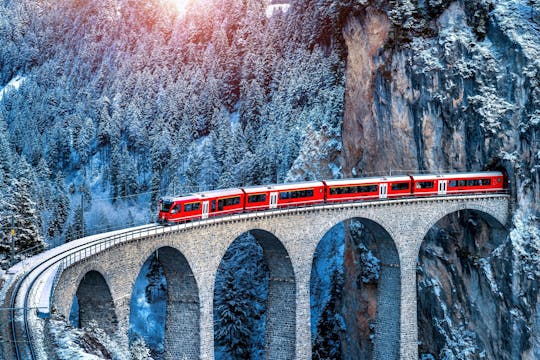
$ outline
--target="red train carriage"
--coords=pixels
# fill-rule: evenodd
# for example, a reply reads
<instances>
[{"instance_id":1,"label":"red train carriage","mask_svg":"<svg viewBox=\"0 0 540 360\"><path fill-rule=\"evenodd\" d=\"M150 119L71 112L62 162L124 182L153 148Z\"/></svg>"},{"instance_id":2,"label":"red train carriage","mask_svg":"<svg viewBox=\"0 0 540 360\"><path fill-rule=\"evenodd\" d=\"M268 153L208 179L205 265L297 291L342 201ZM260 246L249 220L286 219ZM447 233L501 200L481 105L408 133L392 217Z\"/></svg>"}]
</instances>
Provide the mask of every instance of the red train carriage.
<instances>
[{"instance_id":1,"label":"red train carriage","mask_svg":"<svg viewBox=\"0 0 540 360\"><path fill-rule=\"evenodd\" d=\"M240 189L224 189L197 193L182 197L172 198L163 198L160 202L159 222L164 223L187 221L198 219L204 219L209 217L242 212L244 207L244 192Z\"/></svg>"},{"instance_id":2,"label":"red train carriage","mask_svg":"<svg viewBox=\"0 0 540 360\"><path fill-rule=\"evenodd\" d=\"M273 185L271 186L274 193L278 192L277 201L277 207L300 206L322 204L324 203L324 194L325 186L323 182L317 181L308 182L289 184Z\"/></svg>"},{"instance_id":3,"label":"red train carriage","mask_svg":"<svg viewBox=\"0 0 540 360\"><path fill-rule=\"evenodd\" d=\"M316 181L298 183L250 187L202 192L176 198L166 197L159 202L159 223L165 223L187 221L215 216L293 206L301 206L330 203L375 199L396 198L410 196L427 196L451 194L461 194L502 191L507 187L507 180L502 172L479 172L471 173L378 177L355 179L329 180L324 182Z\"/></svg>"},{"instance_id":4,"label":"red train carriage","mask_svg":"<svg viewBox=\"0 0 540 360\"><path fill-rule=\"evenodd\" d=\"M271 209L277 207L278 193L270 186L253 186L251 187L243 187L242 189L245 194L245 211L255 211Z\"/></svg>"},{"instance_id":5,"label":"red train carriage","mask_svg":"<svg viewBox=\"0 0 540 360\"><path fill-rule=\"evenodd\" d=\"M330 203L337 202L377 199L392 198L411 195L411 178L408 176L393 176L389 177L378 177L351 179L329 180L325 181L326 187L326 202Z\"/></svg>"},{"instance_id":6,"label":"red train carriage","mask_svg":"<svg viewBox=\"0 0 540 360\"><path fill-rule=\"evenodd\" d=\"M246 198L245 211L253 211L292 206L300 206L318 204L324 203L324 183L317 181L306 182L263 186L247 187L241 188L245 193Z\"/></svg>"},{"instance_id":7,"label":"red train carriage","mask_svg":"<svg viewBox=\"0 0 540 360\"><path fill-rule=\"evenodd\" d=\"M415 196L428 196L435 195L458 194L481 192L502 191L505 186L505 181L503 173L499 172L478 172L474 173L462 173L434 175L411 175L413 183L413 192Z\"/></svg>"}]
</instances>

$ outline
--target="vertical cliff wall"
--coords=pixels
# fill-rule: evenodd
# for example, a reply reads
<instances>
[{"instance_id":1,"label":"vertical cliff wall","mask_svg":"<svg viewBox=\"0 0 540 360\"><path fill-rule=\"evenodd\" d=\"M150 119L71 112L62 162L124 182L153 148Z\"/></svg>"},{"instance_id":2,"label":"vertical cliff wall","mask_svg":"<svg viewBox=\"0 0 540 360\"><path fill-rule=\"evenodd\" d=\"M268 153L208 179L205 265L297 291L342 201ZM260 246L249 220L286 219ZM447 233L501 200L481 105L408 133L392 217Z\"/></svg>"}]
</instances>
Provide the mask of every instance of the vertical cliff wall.
<instances>
[{"instance_id":1,"label":"vertical cliff wall","mask_svg":"<svg viewBox=\"0 0 540 360\"><path fill-rule=\"evenodd\" d=\"M347 50L346 91L343 127L343 171L346 176L394 170L463 171L499 169L507 172L515 202L513 224L508 224L508 231L494 235L483 220L470 215L455 215L441 221L426 239L419 258L419 336L422 342L420 351L438 358L454 354L454 358L539 358L540 340L538 305L540 278L540 235L538 218L540 214L540 148L537 144L540 128L540 8L531 1L493 1L475 0L447 2L368 1L365 10L348 18L343 33Z\"/></svg>"}]
</instances>

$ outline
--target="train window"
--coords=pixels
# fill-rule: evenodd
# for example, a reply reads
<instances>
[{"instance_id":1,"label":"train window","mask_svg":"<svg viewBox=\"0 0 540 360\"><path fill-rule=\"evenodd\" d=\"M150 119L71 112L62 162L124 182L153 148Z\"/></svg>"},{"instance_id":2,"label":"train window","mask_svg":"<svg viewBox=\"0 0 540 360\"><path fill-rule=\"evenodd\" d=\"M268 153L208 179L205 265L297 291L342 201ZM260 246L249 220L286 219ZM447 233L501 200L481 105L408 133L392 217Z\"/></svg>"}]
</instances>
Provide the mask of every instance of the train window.
<instances>
[{"instance_id":1,"label":"train window","mask_svg":"<svg viewBox=\"0 0 540 360\"><path fill-rule=\"evenodd\" d=\"M350 194L353 193L362 193L375 192L379 191L377 185L358 185L360 186L340 187L336 187L330 188L330 195Z\"/></svg>"},{"instance_id":2,"label":"train window","mask_svg":"<svg viewBox=\"0 0 540 360\"><path fill-rule=\"evenodd\" d=\"M199 210L200 206L200 203L196 202L198 203L190 203L184 204L184 212L191 211Z\"/></svg>"},{"instance_id":3,"label":"train window","mask_svg":"<svg viewBox=\"0 0 540 360\"><path fill-rule=\"evenodd\" d=\"M159 209L163 212L169 212L173 203L173 202L168 201L163 201L161 204L161 208Z\"/></svg>"},{"instance_id":4,"label":"train window","mask_svg":"<svg viewBox=\"0 0 540 360\"><path fill-rule=\"evenodd\" d=\"M182 205L178 204L177 205L176 204L172 210L171 209L171 214L175 214L179 212L180 212L181 208L181 206Z\"/></svg>"},{"instance_id":5,"label":"train window","mask_svg":"<svg viewBox=\"0 0 540 360\"><path fill-rule=\"evenodd\" d=\"M362 185L357 187L357 189L360 190L356 192L363 192L361 193L368 192L377 192L378 190L378 185Z\"/></svg>"},{"instance_id":6,"label":"train window","mask_svg":"<svg viewBox=\"0 0 540 360\"><path fill-rule=\"evenodd\" d=\"M491 179L482 179L480 180L481 184L481 185L486 186L491 185ZM500 179L498 179L499 181L500 183Z\"/></svg>"},{"instance_id":7,"label":"train window","mask_svg":"<svg viewBox=\"0 0 540 360\"><path fill-rule=\"evenodd\" d=\"M457 186L459 187L463 187L466 186L466 181L464 180L458 180L457 182Z\"/></svg>"},{"instance_id":8,"label":"train window","mask_svg":"<svg viewBox=\"0 0 540 360\"><path fill-rule=\"evenodd\" d=\"M416 188L419 189L433 188L434 186L434 182L432 181L420 181L416 183Z\"/></svg>"},{"instance_id":9,"label":"train window","mask_svg":"<svg viewBox=\"0 0 540 360\"><path fill-rule=\"evenodd\" d=\"M310 189L306 190L300 190L285 192L281 192L280 195L280 199L294 199L301 198L310 197L314 195L314 191L313 189Z\"/></svg>"},{"instance_id":10,"label":"train window","mask_svg":"<svg viewBox=\"0 0 540 360\"><path fill-rule=\"evenodd\" d=\"M229 206L236 205L240 203L240 197L230 197L232 198L219 199L218 202L218 209L221 210L222 210L224 206Z\"/></svg>"},{"instance_id":11,"label":"train window","mask_svg":"<svg viewBox=\"0 0 540 360\"><path fill-rule=\"evenodd\" d=\"M401 182L403 183L394 183L391 185L391 189L394 190L404 190L409 189L409 183L405 182Z\"/></svg>"},{"instance_id":12,"label":"train window","mask_svg":"<svg viewBox=\"0 0 540 360\"><path fill-rule=\"evenodd\" d=\"M248 197L248 201L249 203L258 202L262 202L266 201L266 194L257 194L255 195L249 195Z\"/></svg>"},{"instance_id":13,"label":"train window","mask_svg":"<svg viewBox=\"0 0 540 360\"><path fill-rule=\"evenodd\" d=\"M456 187L457 185L457 184L456 180L450 180L448 184L449 187Z\"/></svg>"}]
</instances>

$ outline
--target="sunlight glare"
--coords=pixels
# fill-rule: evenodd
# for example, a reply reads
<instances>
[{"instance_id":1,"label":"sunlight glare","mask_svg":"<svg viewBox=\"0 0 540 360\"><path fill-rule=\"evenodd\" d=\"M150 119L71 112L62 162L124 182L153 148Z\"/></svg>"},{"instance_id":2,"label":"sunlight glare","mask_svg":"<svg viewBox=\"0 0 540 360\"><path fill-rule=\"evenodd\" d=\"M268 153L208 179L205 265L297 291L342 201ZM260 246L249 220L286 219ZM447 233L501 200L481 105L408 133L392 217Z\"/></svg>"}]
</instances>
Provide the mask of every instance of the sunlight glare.
<instances>
[{"instance_id":1,"label":"sunlight glare","mask_svg":"<svg viewBox=\"0 0 540 360\"><path fill-rule=\"evenodd\" d=\"M186 8L190 1L191 0L170 0L176 7L179 13L185 13Z\"/></svg>"}]
</instances>

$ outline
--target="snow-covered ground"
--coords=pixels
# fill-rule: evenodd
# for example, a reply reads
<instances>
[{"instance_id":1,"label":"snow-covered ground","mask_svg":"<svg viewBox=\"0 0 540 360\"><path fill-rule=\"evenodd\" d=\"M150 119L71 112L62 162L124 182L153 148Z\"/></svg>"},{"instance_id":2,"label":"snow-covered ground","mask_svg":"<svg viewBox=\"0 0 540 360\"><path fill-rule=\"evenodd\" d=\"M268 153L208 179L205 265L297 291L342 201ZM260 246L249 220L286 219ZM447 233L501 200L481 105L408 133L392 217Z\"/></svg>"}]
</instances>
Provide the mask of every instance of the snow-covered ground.
<instances>
[{"instance_id":1,"label":"snow-covered ground","mask_svg":"<svg viewBox=\"0 0 540 360\"><path fill-rule=\"evenodd\" d=\"M2 101L4 95L10 91L13 90L17 90L25 79L23 76L18 75L7 83L4 87L0 89L0 101Z\"/></svg>"}]
</instances>

